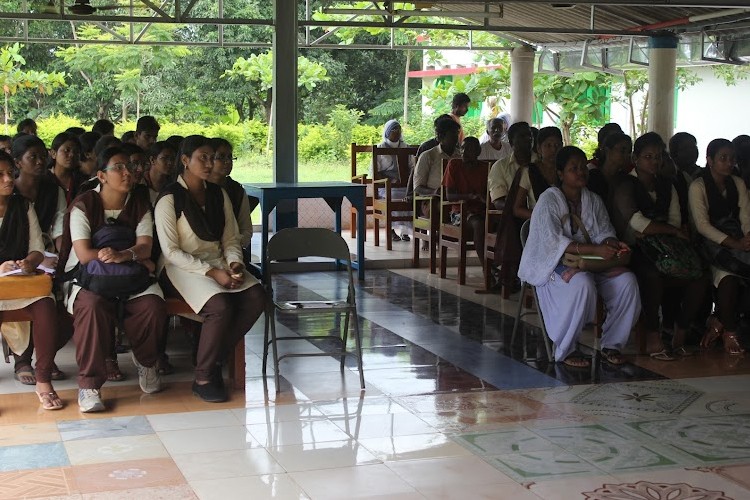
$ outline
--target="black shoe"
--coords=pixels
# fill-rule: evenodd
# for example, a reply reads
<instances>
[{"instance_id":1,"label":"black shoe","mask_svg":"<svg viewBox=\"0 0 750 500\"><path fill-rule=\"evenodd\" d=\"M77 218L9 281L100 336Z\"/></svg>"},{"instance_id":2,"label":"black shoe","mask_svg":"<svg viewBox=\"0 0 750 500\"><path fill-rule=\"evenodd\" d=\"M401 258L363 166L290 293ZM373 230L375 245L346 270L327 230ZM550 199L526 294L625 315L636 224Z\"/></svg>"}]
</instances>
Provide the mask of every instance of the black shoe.
<instances>
[{"instance_id":1,"label":"black shoe","mask_svg":"<svg viewBox=\"0 0 750 500\"><path fill-rule=\"evenodd\" d=\"M411 240L410 236L407 234L402 234L401 236L401 240L407 242Z\"/></svg>"},{"instance_id":2,"label":"black shoe","mask_svg":"<svg viewBox=\"0 0 750 500\"><path fill-rule=\"evenodd\" d=\"M225 384L223 376L223 372L222 365L217 363L214 369L211 374L211 383L216 385L223 390L225 389Z\"/></svg>"},{"instance_id":3,"label":"black shoe","mask_svg":"<svg viewBox=\"0 0 750 500\"><path fill-rule=\"evenodd\" d=\"M391 232L391 237L392 241L396 242L397 241L402 241L402 239L393 229Z\"/></svg>"},{"instance_id":4,"label":"black shoe","mask_svg":"<svg viewBox=\"0 0 750 500\"><path fill-rule=\"evenodd\" d=\"M193 383L192 390L193 394L206 402L217 403L225 402L227 399L226 391L213 381L207 384L200 385L195 382Z\"/></svg>"}]
</instances>

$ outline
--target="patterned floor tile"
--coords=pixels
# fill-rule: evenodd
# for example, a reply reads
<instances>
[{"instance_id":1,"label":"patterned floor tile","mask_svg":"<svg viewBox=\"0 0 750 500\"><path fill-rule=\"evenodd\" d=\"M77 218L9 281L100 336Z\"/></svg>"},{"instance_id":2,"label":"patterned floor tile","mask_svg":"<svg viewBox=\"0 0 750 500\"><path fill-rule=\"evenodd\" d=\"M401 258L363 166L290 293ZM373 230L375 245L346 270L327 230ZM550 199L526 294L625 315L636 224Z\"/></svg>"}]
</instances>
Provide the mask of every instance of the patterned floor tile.
<instances>
[{"instance_id":1,"label":"patterned floor tile","mask_svg":"<svg viewBox=\"0 0 750 500\"><path fill-rule=\"evenodd\" d=\"M680 383L671 381L660 381L656 382L631 382L590 386L579 394L572 398L571 402L583 406L583 410L587 412L606 414L618 414L625 417L631 416L654 415L672 415L679 414L703 394L702 392Z\"/></svg>"},{"instance_id":2,"label":"patterned floor tile","mask_svg":"<svg viewBox=\"0 0 750 500\"><path fill-rule=\"evenodd\" d=\"M607 489L613 491L606 496L601 491L598 497L592 494L593 490L582 490L582 497L591 500L613 500L623 498L634 498L640 500L643 496L634 496L634 491L644 494L644 490L649 491L651 496L645 497L652 500L744 500L750 497L750 490L714 472L715 468L711 467L699 467L650 472L642 472L635 474L615 475L616 479L613 484L607 485Z\"/></svg>"},{"instance_id":3,"label":"patterned floor tile","mask_svg":"<svg viewBox=\"0 0 750 500\"><path fill-rule=\"evenodd\" d=\"M603 472L590 463L575 455L563 450L551 451L546 450L511 454L487 457L487 461L518 482L524 483L530 481L557 479L582 475L601 475Z\"/></svg>"},{"instance_id":4,"label":"patterned floor tile","mask_svg":"<svg viewBox=\"0 0 750 500\"><path fill-rule=\"evenodd\" d=\"M542 429L535 429L542 437L611 474L623 472L643 470L653 470L657 468L673 468L678 465L679 457L669 456L667 451L662 451L656 442L644 443L634 440L624 432L619 432L615 429L601 425L584 425Z\"/></svg>"},{"instance_id":5,"label":"patterned floor tile","mask_svg":"<svg viewBox=\"0 0 750 500\"><path fill-rule=\"evenodd\" d=\"M157 436L152 434L139 436L125 436L112 438L66 441L64 445L70 459L70 463L75 465L92 464L107 462L118 462L132 460L168 457L167 451Z\"/></svg>"},{"instance_id":6,"label":"patterned floor tile","mask_svg":"<svg viewBox=\"0 0 750 500\"><path fill-rule=\"evenodd\" d=\"M76 466L65 469L66 478L70 481L71 487L82 494L136 489L143 488L173 486L186 484L184 477L172 460L167 458L152 459Z\"/></svg>"},{"instance_id":7,"label":"patterned floor tile","mask_svg":"<svg viewBox=\"0 0 750 500\"><path fill-rule=\"evenodd\" d=\"M118 417L92 420L58 421L58 427L62 441L70 441L82 439L115 438L114 437L154 434L154 431L145 416L137 416L133 417Z\"/></svg>"},{"instance_id":8,"label":"patterned floor tile","mask_svg":"<svg viewBox=\"0 0 750 500\"><path fill-rule=\"evenodd\" d=\"M490 432L466 434L453 436L454 440L480 455L499 455L548 450L560 450L559 446L531 431L522 427L517 427Z\"/></svg>"},{"instance_id":9,"label":"patterned floor tile","mask_svg":"<svg viewBox=\"0 0 750 500\"><path fill-rule=\"evenodd\" d=\"M12 446L0 448L0 471L11 471L51 467L58 467L65 466L70 464L65 448L61 442L52 443L16 446Z\"/></svg>"},{"instance_id":10,"label":"patterned floor tile","mask_svg":"<svg viewBox=\"0 0 750 500\"><path fill-rule=\"evenodd\" d=\"M64 496L70 493L63 470L60 468L48 468L41 470L28 470L13 472L6 472L0 473L0 499L8 499L29 498L47 496Z\"/></svg>"},{"instance_id":11,"label":"patterned floor tile","mask_svg":"<svg viewBox=\"0 0 750 500\"><path fill-rule=\"evenodd\" d=\"M707 464L750 459L750 415L711 417L707 416L664 420L632 422L626 425L644 434L647 439L652 439L671 446L693 457L703 464Z\"/></svg>"},{"instance_id":12,"label":"patterned floor tile","mask_svg":"<svg viewBox=\"0 0 750 500\"><path fill-rule=\"evenodd\" d=\"M32 444L47 443L60 441L60 435L56 423L50 422L51 423L27 424L0 426L0 447Z\"/></svg>"},{"instance_id":13,"label":"patterned floor tile","mask_svg":"<svg viewBox=\"0 0 750 500\"><path fill-rule=\"evenodd\" d=\"M95 493L88 493L81 496L82 500L142 500L146 499L151 500L191 500L199 498L189 485L177 485L175 486L163 486L147 488L141 488L117 491L111 491Z\"/></svg>"}]
</instances>

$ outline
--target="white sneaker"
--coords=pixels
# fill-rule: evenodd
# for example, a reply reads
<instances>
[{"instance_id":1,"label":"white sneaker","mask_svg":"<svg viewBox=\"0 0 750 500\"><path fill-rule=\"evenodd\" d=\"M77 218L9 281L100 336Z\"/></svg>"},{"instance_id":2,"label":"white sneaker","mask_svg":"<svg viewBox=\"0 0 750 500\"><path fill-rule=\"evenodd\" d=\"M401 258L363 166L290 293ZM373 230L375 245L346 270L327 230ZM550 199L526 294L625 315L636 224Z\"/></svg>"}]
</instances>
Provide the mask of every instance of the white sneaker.
<instances>
[{"instance_id":1,"label":"white sneaker","mask_svg":"<svg viewBox=\"0 0 750 500\"><path fill-rule=\"evenodd\" d=\"M83 413L96 412L100 412L105 410L105 407L101 399L101 394L99 389L79 389L78 397L79 411Z\"/></svg>"},{"instance_id":2,"label":"white sneaker","mask_svg":"<svg viewBox=\"0 0 750 500\"><path fill-rule=\"evenodd\" d=\"M138 372L139 385L143 392L149 394L157 393L162 390L161 383L161 377L156 366L150 367L146 367L140 364L136 358L132 350L131 351L131 356Z\"/></svg>"}]
</instances>

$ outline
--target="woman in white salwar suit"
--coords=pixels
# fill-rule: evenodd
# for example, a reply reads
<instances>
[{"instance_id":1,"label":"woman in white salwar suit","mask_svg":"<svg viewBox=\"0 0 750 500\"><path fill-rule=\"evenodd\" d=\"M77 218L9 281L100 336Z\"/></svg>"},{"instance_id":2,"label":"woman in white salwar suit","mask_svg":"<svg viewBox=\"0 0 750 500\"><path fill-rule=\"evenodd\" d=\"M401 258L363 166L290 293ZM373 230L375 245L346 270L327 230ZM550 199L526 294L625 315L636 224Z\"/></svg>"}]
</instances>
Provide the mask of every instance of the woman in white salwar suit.
<instances>
[{"instance_id":1,"label":"woman in white salwar suit","mask_svg":"<svg viewBox=\"0 0 750 500\"><path fill-rule=\"evenodd\" d=\"M624 360L621 352L640 313L639 292L635 276L625 268L617 267L604 273L589 273L561 265L561 259L566 252L582 255L595 255L605 259L615 259L630 251L628 246L618 241L601 198L586 189L587 171L585 153L577 148L569 146L559 151L556 162L560 185L545 191L540 197L532 213L529 235L522 256L518 274L519 278L536 287L540 307L548 334L554 343L556 360L572 367L585 368L590 366L590 360L576 350L576 344L584 326L595 319L597 293L603 298L607 311L601 342L603 359L612 364L622 364ZM590 235L592 244L586 243L583 232L562 217L570 213L578 215Z\"/></svg>"},{"instance_id":2,"label":"woman in white salwar suit","mask_svg":"<svg viewBox=\"0 0 750 500\"><path fill-rule=\"evenodd\" d=\"M208 138L195 135L185 138L181 145L179 158L181 173L176 182L165 188L155 206L155 216L158 238L162 251L160 266L162 283L166 292L181 296L196 314L201 316L203 320L198 348L193 394L208 402L221 402L227 399L222 376L221 363L238 342L250 329L264 310L265 294L257 280L245 270L238 226L228 194L220 187L207 181L212 171L215 152Z\"/></svg>"}]
</instances>

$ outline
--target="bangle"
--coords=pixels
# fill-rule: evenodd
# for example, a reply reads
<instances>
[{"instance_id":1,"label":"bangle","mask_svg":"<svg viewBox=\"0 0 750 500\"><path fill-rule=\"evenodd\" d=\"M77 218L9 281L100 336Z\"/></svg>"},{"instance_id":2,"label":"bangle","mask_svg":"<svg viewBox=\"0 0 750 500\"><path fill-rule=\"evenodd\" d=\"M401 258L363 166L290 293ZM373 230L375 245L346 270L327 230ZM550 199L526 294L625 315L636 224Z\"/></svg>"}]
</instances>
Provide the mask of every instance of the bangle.
<instances>
[{"instance_id":1,"label":"bangle","mask_svg":"<svg viewBox=\"0 0 750 500\"><path fill-rule=\"evenodd\" d=\"M138 260L136 252L131 248L125 249L130 252L132 256L131 261L135 262Z\"/></svg>"},{"instance_id":2,"label":"bangle","mask_svg":"<svg viewBox=\"0 0 750 500\"><path fill-rule=\"evenodd\" d=\"M581 255L579 246L579 242L576 242L576 247L577 255Z\"/></svg>"}]
</instances>

